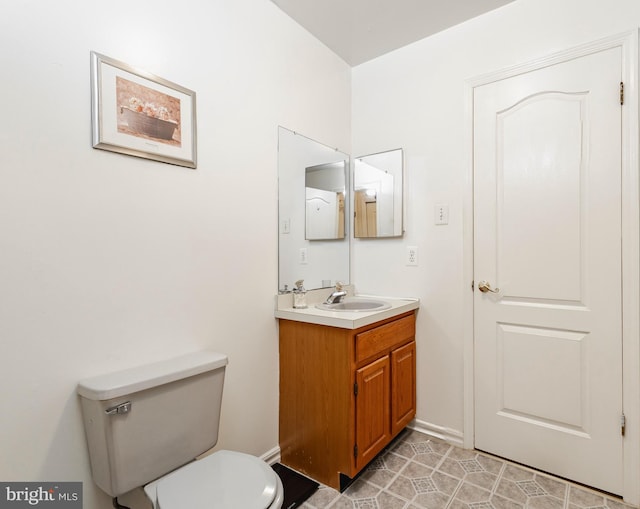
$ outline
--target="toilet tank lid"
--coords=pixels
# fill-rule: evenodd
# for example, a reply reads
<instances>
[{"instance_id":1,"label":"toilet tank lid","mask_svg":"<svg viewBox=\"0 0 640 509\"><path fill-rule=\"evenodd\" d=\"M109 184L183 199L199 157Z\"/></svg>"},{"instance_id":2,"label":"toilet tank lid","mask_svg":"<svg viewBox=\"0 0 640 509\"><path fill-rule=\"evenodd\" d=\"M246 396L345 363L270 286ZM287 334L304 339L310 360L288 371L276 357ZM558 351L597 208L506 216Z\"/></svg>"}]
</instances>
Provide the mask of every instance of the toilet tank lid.
<instances>
[{"instance_id":1,"label":"toilet tank lid","mask_svg":"<svg viewBox=\"0 0 640 509\"><path fill-rule=\"evenodd\" d=\"M226 366L228 359L226 355L210 351L199 351L163 361L153 363L93 377L80 381L77 387L77 393L88 399L97 400L108 400L196 375Z\"/></svg>"}]
</instances>

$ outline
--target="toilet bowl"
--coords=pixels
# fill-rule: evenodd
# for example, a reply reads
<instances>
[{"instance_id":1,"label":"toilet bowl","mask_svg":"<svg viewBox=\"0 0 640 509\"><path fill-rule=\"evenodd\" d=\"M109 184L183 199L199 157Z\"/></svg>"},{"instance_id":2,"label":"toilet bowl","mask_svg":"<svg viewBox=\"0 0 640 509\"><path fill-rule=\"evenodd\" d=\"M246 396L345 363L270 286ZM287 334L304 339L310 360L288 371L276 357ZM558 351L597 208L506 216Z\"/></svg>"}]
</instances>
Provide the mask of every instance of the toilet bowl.
<instances>
[{"instance_id":1,"label":"toilet bowl","mask_svg":"<svg viewBox=\"0 0 640 509\"><path fill-rule=\"evenodd\" d=\"M217 509L281 509L284 496L282 482L276 473L263 461L256 457L247 454L225 450L221 450L199 460L193 462L145 486L144 491L155 509L209 509L213 507Z\"/></svg>"},{"instance_id":2,"label":"toilet bowl","mask_svg":"<svg viewBox=\"0 0 640 509\"><path fill-rule=\"evenodd\" d=\"M164 361L90 378L80 382L77 388L80 399L93 479L100 488L115 498L141 486L155 509L281 509L285 492L280 478L268 464L259 458L244 453L222 450L203 456L217 443L225 369L229 359L224 354L202 351Z\"/></svg>"}]
</instances>

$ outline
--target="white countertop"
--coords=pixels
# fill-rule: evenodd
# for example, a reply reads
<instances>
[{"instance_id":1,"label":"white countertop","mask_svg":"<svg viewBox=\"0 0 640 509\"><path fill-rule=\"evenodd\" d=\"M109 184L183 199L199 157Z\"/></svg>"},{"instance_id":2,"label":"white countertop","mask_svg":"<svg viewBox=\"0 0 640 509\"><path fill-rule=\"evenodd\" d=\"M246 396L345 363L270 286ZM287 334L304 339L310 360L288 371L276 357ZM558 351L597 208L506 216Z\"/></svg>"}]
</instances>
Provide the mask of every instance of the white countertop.
<instances>
[{"instance_id":1,"label":"white countertop","mask_svg":"<svg viewBox=\"0 0 640 509\"><path fill-rule=\"evenodd\" d=\"M357 294L357 297L369 298L388 302L392 307L383 310L363 311L331 311L317 308L315 305L324 301L333 292L333 288L307 291L307 308L301 309L293 308L293 298L291 294L276 295L275 318L277 318L349 329L355 329L417 309L420 304L419 299L366 295ZM349 296L353 296L353 287L345 286Z\"/></svg>"}]
</instances>

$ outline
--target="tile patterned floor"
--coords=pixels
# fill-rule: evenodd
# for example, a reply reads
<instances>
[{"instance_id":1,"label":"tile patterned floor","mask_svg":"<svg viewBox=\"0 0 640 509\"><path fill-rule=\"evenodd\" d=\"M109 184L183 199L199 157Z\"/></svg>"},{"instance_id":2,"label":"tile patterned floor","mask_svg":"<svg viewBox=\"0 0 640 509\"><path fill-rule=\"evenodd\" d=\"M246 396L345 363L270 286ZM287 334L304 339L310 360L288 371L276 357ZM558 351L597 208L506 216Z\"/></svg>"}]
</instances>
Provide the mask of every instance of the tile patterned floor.
<instances>
[{"instance_id":1,"label":"tile patterned floor","mask_svg":"<svg viewBox=\"0 0 640 509\"><path fill-rule=\"evenodd\" d=\"M301 507L307 509L539 509L631 509L620 500L526 468L516 465L476 451L460 449L416 431L405 430L391 446L374 460L357 480L343 493L322 485Z\"/></svg>"}]
</instances>

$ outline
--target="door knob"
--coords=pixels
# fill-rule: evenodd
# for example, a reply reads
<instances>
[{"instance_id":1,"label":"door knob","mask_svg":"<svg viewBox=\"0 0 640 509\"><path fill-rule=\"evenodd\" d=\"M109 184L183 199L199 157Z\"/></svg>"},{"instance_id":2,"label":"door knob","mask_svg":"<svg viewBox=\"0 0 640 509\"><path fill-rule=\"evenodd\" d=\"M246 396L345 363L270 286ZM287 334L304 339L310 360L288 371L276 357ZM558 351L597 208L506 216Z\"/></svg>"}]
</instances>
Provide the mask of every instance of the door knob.
<instances>
[{"instance_id":1,"label":"door knob","mask_svg":"<svg viewBox=\"0 0 640 509\"><path fill-rule=\"evenodd\" d=\"M483 280L478 283L478 289L483 293L491 292L492 293L499 293L500 289L498 288L492 289L490 284L487 281Z\"/></svg>"}]
</instances>

